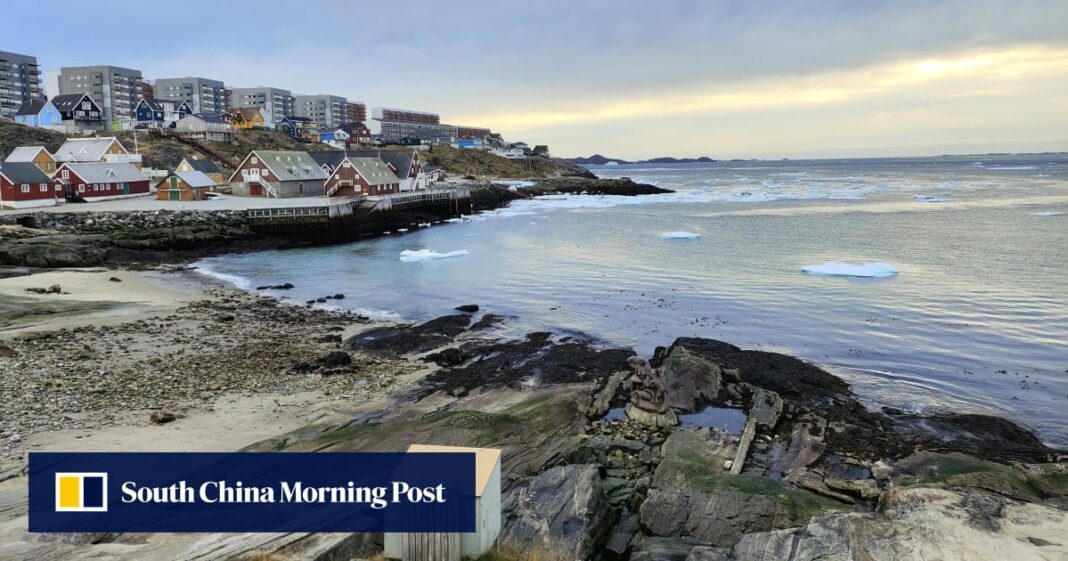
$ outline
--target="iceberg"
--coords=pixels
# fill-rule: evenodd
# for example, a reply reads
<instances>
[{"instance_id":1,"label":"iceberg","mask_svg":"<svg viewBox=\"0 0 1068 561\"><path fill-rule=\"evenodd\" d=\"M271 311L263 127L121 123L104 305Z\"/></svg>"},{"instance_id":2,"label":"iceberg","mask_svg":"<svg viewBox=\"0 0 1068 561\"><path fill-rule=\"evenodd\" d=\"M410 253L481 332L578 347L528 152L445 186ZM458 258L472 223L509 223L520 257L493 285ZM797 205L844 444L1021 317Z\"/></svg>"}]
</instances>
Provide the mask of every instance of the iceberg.
<instances>
[{"instance_id":1,"label":"iceberg","mask_svg":"<svg viewBox=\"0 0 1068 561\"><path fill-rule=\"evenodd\" d=\"M464 256L471 254L466 250L459 250L445 253L441 253L426 249L418 250L405 250L400 253L399 260L403 262L413 262L449 258Z\"/></svg>"},{"instance_id":2,"label":"iceberg","mask_svg":"<svg viewBox=\"0 0 1068 561\"><path fill-rule=\"evenodd\" d=\"M898 274L899 270L892 265L886 263L876 262L871 262L859 265L855 264L839 262L827 262L822 264L805 266L801 269L805 273L820 275L860 277L879 278L891 277Z\"/></svg>"},{"instance_id":3,"label":"iceberg","mask_svg":"<svg viewBox=\"0 0 1068 561\"><path fill-rule=\"evenodd\" d=\"M660 237L664 239L681 240L688 240L697 239L701 237L700 233L689 232L685 231L671 231L660 234Z\"/></svg>"}]
</instances>

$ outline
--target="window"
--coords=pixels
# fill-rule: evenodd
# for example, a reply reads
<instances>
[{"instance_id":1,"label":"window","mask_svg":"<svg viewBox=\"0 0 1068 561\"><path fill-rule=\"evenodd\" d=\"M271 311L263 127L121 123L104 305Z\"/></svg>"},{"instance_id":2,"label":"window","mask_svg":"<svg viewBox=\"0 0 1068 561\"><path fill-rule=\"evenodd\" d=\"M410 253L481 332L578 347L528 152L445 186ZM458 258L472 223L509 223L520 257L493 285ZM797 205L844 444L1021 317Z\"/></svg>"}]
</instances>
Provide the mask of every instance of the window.
<instances>
[{"instance_id":1,"label":"window","mask_svg":"<svg viewBox=\"0 0 1068 561\"><path fill-rule=\"evenodd\" d=\"M64 169L62 172L62 178L65 179L69 179L69 170Z\"/></svg>"},{"instance_id":2,"label":"window","mask_svg":"<svg viewBox=\"0 0 1068 561\"><path fill-rule=\"evenodd\" d=\"M258 158L254 156L254 157L251 158L251 163L254 164L258 164Z\"/></svg>"},{"instance_id":3,"label":"window","mask_svg":"<svg viewBox=\"0 0 1068 561\"><path fill-rule=\"evenodd\" d=\"M39 188L40 192L45 193L47 193L48 189L48 184L44 183L39 183Z\"/></svg>"},{"instance_id":4,"label":"window","mask_svg":"<svg viewBox=\"0 0 1068 561\"><path fill-rule=\"evenodd\" d=\"M99 191L99 184L93 184L93 191Z\"/></svg>"},{"instance_id":5,"label":"window","mask_svg":"<svg viewBox=\"0 0 1068 561\"><path fill-rule=\"evenodd\" d=\"M28 184L22 184L21 187L21 192L24 193L29 193L30 191L30 185Z\"/></svg>"},{"instance_id":6,"label":"window","mask_svg":"<svg viewBox=\"0 0 1068 561\"><path fill-rule=\"evenodd\" d=\"M50 162L46 162L46 168L48 171L52 171L54 168L54 163Z\"/></svg>"},{"instance_id":7,"label":"window","mask_svg":"<svg viewBox=\"0 0 1068 561\"><path fill-rule=\"evenodd\" d=\"M78 189L78 190L80 193L84 193L86 191L85 186L84 184L79 184Z\"/></svg>"}]
</instances>

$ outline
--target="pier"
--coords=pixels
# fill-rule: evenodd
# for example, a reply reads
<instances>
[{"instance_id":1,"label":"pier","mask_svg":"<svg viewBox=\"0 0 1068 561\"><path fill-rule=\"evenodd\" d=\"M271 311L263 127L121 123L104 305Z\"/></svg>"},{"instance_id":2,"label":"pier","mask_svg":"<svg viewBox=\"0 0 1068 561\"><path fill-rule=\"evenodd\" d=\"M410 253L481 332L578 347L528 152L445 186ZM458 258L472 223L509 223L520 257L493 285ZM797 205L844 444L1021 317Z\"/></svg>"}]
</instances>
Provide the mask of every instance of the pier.
<instances>
[{"instance_id":1,"label":"pier","mask_svg":"<svg viewBox=\"0 0 1068 561\"><path fill-rule=\"evenodd\" d=\"M325 205L263 208L247 210L249 228L254 232L265 235L313 239L330 238L344 238L407 225L413 220L413 214L426 215L440 219L452 218L472 213L470 189L466 187L452 187L374 196L365 196L333 198Z\"/></svg>"}]
</instances>

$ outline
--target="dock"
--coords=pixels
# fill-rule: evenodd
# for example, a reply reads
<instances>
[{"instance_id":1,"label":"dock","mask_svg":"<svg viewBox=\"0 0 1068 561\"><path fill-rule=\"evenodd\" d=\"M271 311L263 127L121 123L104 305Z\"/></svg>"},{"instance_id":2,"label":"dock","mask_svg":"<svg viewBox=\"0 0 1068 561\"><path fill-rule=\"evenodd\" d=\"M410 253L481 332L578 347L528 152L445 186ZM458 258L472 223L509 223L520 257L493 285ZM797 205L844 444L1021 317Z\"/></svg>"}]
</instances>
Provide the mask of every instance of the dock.
<instances>
[{"instance_id":1,"label":"dock","mask_svg":"<svg viewBox=\"0 0 1068 561\"><path fill-rule=\"evenodd\" d=\"M333 198L325 205L260 208L247 210L249 228L254 232L269 236L300 237L306 239L333 238L344 238L410 224L411 212L440 219L458 217L472 212L470 188L461 186L390 194L386 195Z\"/></svg>"}]
</instances>

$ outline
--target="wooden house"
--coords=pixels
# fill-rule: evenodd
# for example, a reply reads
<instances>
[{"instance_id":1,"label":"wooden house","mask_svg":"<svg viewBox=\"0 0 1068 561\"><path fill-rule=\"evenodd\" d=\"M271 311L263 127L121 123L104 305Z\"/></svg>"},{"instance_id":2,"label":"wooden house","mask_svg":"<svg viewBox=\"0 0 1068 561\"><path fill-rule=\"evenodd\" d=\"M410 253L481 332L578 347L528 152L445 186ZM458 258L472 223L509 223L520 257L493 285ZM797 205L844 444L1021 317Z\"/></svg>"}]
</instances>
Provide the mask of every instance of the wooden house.
<instances>
[{"instance_id":1,"label":"wooden house","mask_svg":"<svg viewBox=\"0 0 1068 561\"><path fill-rule=\"evenodd\" d=\"M52 98L51 102L61 114L63 126L69 131L73 132L95 130L102 130L104 126L103 112L100 106L89 94L83 93L58 95Z\"/></svg>"},{"instance_id":2,"label":"wooden house","mask_svg":"<svg viewBox=\"0 0 1068 561\"><path fill-rule=\"evenodd\" d=\"M64 198L63 189L57 190L50 177L46 174L33 162L5 162L0 165L0 208L8 208L13 209L54 205Z\"/></svg>"},{"instance_id":3,"label":"wooden house","mask_svg":"<svg viewBox=\"0 0 1068 561\"><path fill-rule=\"evenodd\" d=\"M156 186L157 200L186 201L198 201L204 199L204 194L216 187L215 181L205 174L199 171L174 171L167 176Z\"/></svg>"},{"instance_id":4,"label":"wooden house","mask_svg":"<svg viewBox=\"0 0 1068 561\"><path fill-rule=\"evenodd\" d=\"M326 181L325 186L327 196L334 197L369 195L382 195L400 192L399 179L390 166L378 158L345 157Z\"/></svg>"},{"instance_id":5,"label":"wooden house","mask_svg":"<svg viewBox=\"0 0 1068 561\"><path fill-rule=\"evenodd\" d=\"M230 110L231 120L230 124L236 129L265 128L267 120L266 112L260 107L237 107Z\"/></svg>"},{"instance_id":6,"label":"wooden house","mask_svg":"<svg viewBox=\"0 0 1068 561\"><path fill-rule=\"evenodd\" d=\"M259 196L279 198L310 196L321 196L325 194L324 183L328 176L323 170L306 152L296 151L270 151L258 150L249 153L230 177L229 181L233 194L240 196Z\"/></svg>"},{"instance_id":7,"label":"wooden house","mask_svg":"<svg viewBox=\"0 0 1068 561\"><path fill-rule=\"evenodd\" d=\"M222 170L212 159L205 159L191 158L187 157L182 160L176 168L175 171L185 172L190 171L198 171L204 174L213 180L217 186L226 184L226 179Z\"/></svg>"},{"instance_id":8,"label":"wooden house","mask_svg":"<svg viewBox=\"0 0 1068 561\"><path fill-rule=\"evenodd\" d=\"M140 168L142 157L138 154L130 154L122 144L115 137L97 137L93 138L69 138L55 153L55 158L58 163L81 162L116 162L134 163Z\"/></svg>"},{"instance_id":9,"label":"wooden house","mask_svg":"<svg viewBox=\"0 0 1068 561\"><path fill-rule=\"evenodd\" d=\"M174 127L177 132L181 133L183 137L200 139L219 142L227 142L233 140L233 127L223 116L216 114L204 114L199 113L188 115L178 120Z\"/></svg>"},{"instance_id":10,"label":"wooden house","mask_svg":"<svg viewBox=\"0 0 1068 561\"><path fill-rule=\"evenodd\" d=\"M62 190L67 200L102 200L144 195L150 193L149 180L133 163L125 162L69 162L61 165L53 179L55 187Z\"/></svg>"},{"instance_id":11,"label":"wooden house","mask_svg":"<svg viewBox=\"0 0 1068 561\"><path fill-rule=\"evenodd\" d=\"M63 122L62 115L52 102L48 100L32 100L24 102L14 115L15 121L24 124L37 127L57 129L63 128Z\"/></svg>"},{"instance_id":12,"label":"wooden house","mask_svg":"<svg viewBox=\"0 0 1068 561\"><path fill-rule=\"evenodd\" d=\"M57 162L55 157L44 146L31 146L29 147L17 147L6 157L5 162L31 162L35 165L43 172L50 177L54 174L57 168Z\"/></svg>"},{"instance_id":13,"label":"wooden house","mask_svg":"<svg viewBox=\"0 0 1068 561\"><path fill-rule=\"evenodd\" d=\"M412 149L404 150L364 150L347 152L350 156L379 158L393 167L400 181L400 192L412 191L426 188L426 179L422 173L423 163L422 159L417 151Z\"/></svg>"},{"instance_id":14,"label":"wooden house","mask_svg":"<svg viewBox=\"0 0 1068 561\"><path fill-rule=\"evenodd\" d=\"M496 542L502 527L501 466L501 451L497 449L476 448L413 444L407 449L407 453L475 453L475 500L476 528L474 532L464 533L384 533L384 554L387 559L433 559L443 561L458 561L465 558L476 559L489 552ZM418 552L427 552L427 544L438 553L432 557L419 557Z\"/></svg>"},{"instance_id":15,"label":"wooden house","mask_svg":"<svg viewBox=\"0 0 1068 561\"><path fill-rule=\"evenodd\" d=\"M180 100L152 98L141 97L135 107L136 123L137 128L173 128L178 121L188 115L192 114L192 110L188 101Z\"/></svg>"}]
</instances>

